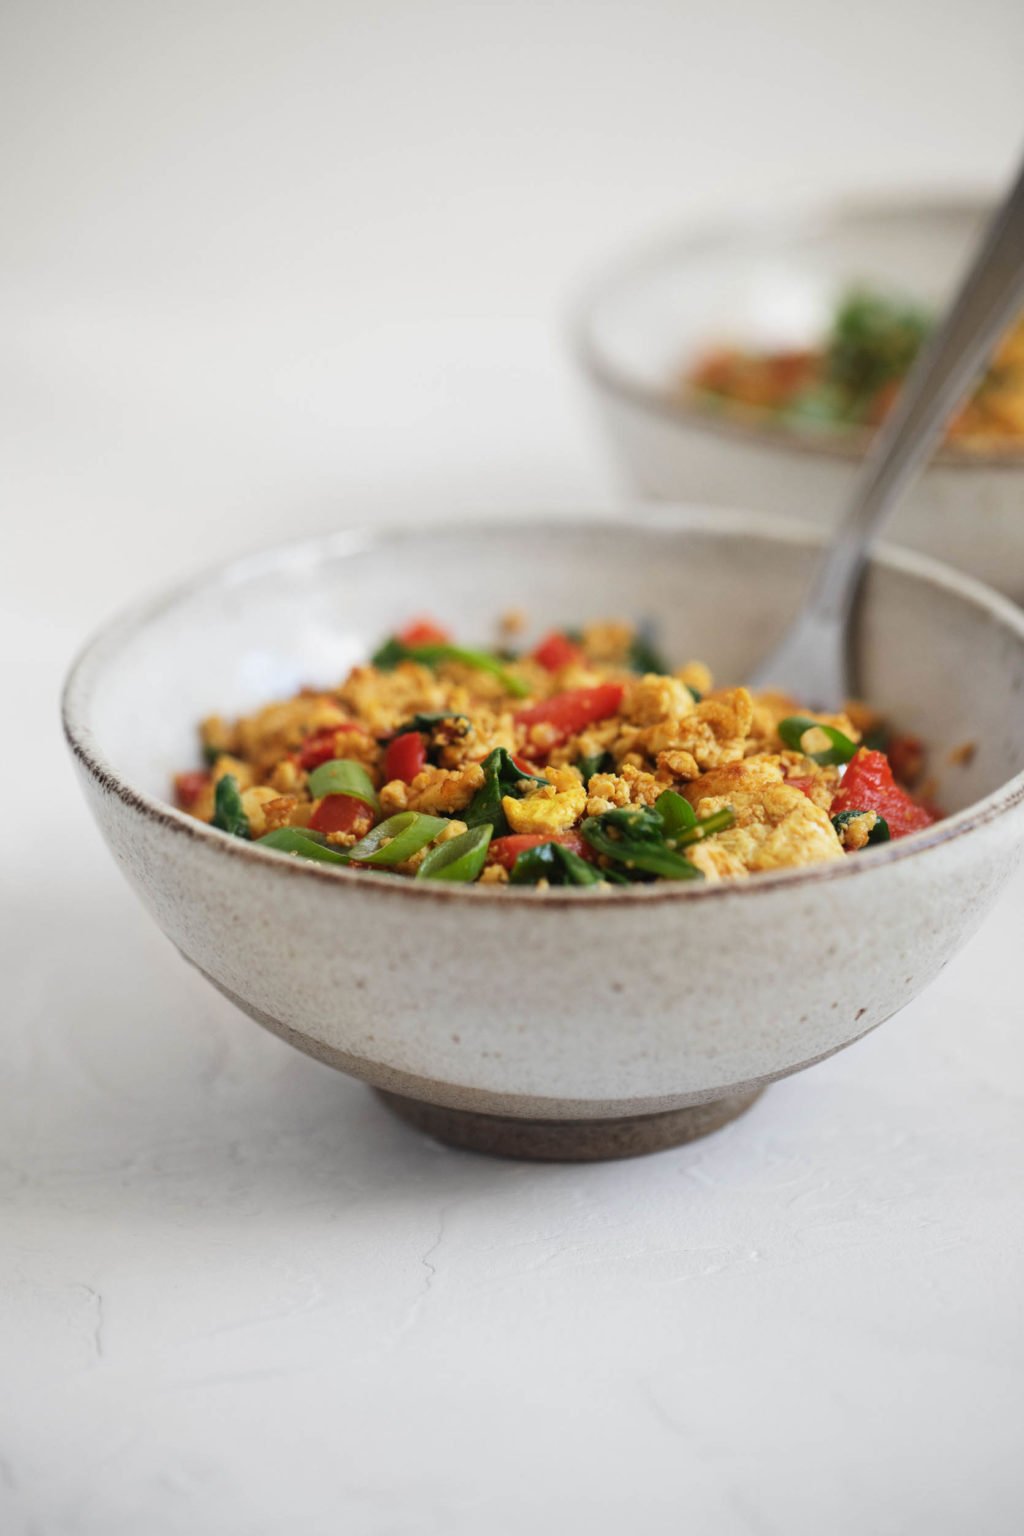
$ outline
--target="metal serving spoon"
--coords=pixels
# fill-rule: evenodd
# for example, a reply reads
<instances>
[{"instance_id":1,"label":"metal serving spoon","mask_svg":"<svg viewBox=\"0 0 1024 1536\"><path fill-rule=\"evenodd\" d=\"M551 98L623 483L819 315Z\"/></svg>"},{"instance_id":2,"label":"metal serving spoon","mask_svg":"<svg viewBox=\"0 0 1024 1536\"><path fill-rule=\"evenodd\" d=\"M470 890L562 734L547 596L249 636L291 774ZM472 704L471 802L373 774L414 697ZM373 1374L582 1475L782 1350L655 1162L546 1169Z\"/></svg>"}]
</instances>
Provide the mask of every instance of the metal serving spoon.
<instances>
[{"instance_id":1,"label":"metal serving spoon","mask_svg":"<svg viewBox=\"0 0 1024 1536\"><path fill-rule=\"evenodd\" d=\"M901 391L896 405L877 434L858 475L849 506L833 540L823 556L804 605L779 644L747 680L753 689L777 689L822 710L838 709L855 691L851 644L859 587L870 551L905 486L923 466L949 418L988 359L999 338L1024 302L1024 167L990 225L944 321L920 354Z\"/></svg>"}]
</instances>

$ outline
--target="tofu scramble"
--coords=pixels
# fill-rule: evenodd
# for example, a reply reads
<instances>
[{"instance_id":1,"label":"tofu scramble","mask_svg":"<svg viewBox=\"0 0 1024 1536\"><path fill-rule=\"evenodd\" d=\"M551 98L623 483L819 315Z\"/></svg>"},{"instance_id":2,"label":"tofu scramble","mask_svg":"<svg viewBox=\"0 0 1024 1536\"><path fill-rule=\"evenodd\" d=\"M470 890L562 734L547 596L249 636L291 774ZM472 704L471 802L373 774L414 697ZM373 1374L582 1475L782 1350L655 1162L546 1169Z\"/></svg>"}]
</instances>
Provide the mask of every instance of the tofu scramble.
<instances>
[{"instance_id":1,"label":"tofu scramble","mask_svg":"<svg viewBox=\"0 0 1024 1536\"><path fill-rule=\"evenodd\" d=\"M807 431L877 426L893 406L903 382L932 327L931 316L922 308L868 289L849 292L835 310L829 332L816 346L770 350L720 346L708 351L687 370L681 386L686 399ZM946 441L955 448L985 452L1019 452L1024 442L1024 316L1003 337L975 389L947 424Z\"/></svg>"},{"instance_id":2,"label":"tofu scramble","mask_svg":"<svg viewBox=\"0 0 1024 1536\"><path fill-rule=\"evenodd\" d=\"M924 767L918 741L888 736L868 709L854 704L836 716L810 713L785 696L715 686L706 665L694 661L670 671L641 631L624 622L597 622L579 632L555 631L520 656L467 649L430 619L409 624L334 688L307 689L232 722L209 717L199 730L207 768L175 777L176 800L182 810L232 836L302 858L406 877L491 885L610 886L668 880L721 881L843 858L871 845L924 828L936 817L908 791Z\"/></svg>"}]
</instances>

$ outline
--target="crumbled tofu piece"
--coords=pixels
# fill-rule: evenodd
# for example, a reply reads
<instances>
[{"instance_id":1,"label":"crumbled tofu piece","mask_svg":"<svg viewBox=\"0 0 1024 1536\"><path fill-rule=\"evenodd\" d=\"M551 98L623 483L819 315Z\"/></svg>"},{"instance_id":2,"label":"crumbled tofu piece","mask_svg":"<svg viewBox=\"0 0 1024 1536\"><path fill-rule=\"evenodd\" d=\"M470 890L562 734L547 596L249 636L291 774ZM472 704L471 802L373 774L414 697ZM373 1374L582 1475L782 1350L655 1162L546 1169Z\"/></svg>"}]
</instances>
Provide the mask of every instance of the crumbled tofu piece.
<instances>
[{"instance_id":1,"label":"crumbled tofu piece","mask_svg":"<svg viewBox=\"0 0 1024 1536\"><path fill-rule=\"evenodd\" d=\"M306 737L324 730L333 725L344 723L346 716L335 700L321 694L299 696L284 702L271 704L237 721L236 734L239 754L254 764L263 776L267 776L276 763L289 752L298 750Z\"/></svg>"},{"instance_id":2,"label":"crumbled tofu piece","mask_svg":"<svg viewBox=\"0 0 1024 1536\"><path fill-rule=\"evenodd\" d=\"M582 815L587 803L587 795L578 772L570 766L550 768L547 773L549 783L535 786L521 799L506 795L501 802L510 826L515 833L552 833L568 830Z\"/></svg>"},{"instance_id":3,"label":"crumbled tofu piece","mask_svg":"<svg viewBox=\"0 0 1024 1536\"><path fill-rule=\"evenodd\" d=\"M220 780L229 775L233 776L237 781L239 789L243 791L249 788L253 785L255 777L253 767L247 762L239 758L224 754L216 759L211 772L211 784L215 787Z\"/></svg>"},{"instance_id":4,"label":"crumbled tofu piece","mask_svg":"<svg viewBox=\"0 0 1024 1536\"><path fill-rule=\"evenodd\" d=\"M674 675L689 688L699 693L702 697L711 691L714 683L710 669L703 663L698 661L690 661L676 671Z\"/></svg>"},{"instance_id":5,"label":"crumbled tofu piece","mask_svg":"<svg viewBox=\"0 0 1024 1536\"><path fill-rule=\"evenodd\" d=\"M590 660L604 664L623 664L628 658L636 628L631 624L621 621L605 621L588 625L583 630L583 646L587 656Z\"/></svg>"},{"instance_id":6,"label":"crumbled tofu piece","mask_svg":"<svg viewBox=\"0 0 1024 1536\"><path fill-rule=\"evenodd\" d=\"M626 763L617 774L607 773L593 775L589 782L586 803L586 812L588 816L600 815L609 810L636 804L653 804L668 785L664 780L657 779L653 774Z\"/></svg>"},{"instance_id":7,"label":"crumbled tofu piece","mask_svg":"<svg viewBox=\"0 0 1024 1536\"><path fill-rule=\"evenodd\" d=\"M960 744L952 749L948 756L949 763L953 766L967 766L973 761L978 749L978 743L972 740Z\"/></svg>"},{"instance_id":8,"label":"crumbled tofu piece","mask_svg":"<svg viewBox=\"0 0 1024 1536\"><path fill-rule=\"evenodd\" d=\"M626 686L621 713L627 722L641 726L649 726L668 720L677 721L692 713L696 707L693 695L684 683L673 677L647 673Z\"/></svg>"},{"instance_id":9,"label":"crumbled tofu piece","mask_svg":"<svg viewBox=\"0 0 1024 1536\"><path fill-rule=\"evenodd\" d=\"M681 748L672 748L659 751L656 759L659 772L675 780L687 781L697 779L701 771L692 753Z\"/></svg>"},{"instance_id":10,"label":"crumbled tofu piece","mask_svg":"<svg viewBox=\"0 0 1024 1536\"><path fill-rule=\"evenodd\" d=\"M214 715L202 720L199 730L200 738L206 757L232 754L237 749L237 734L235 728L218 715Z\"/></svg>"},{"instance_id":11,"label":"crumbled tofu piece","mask_svg":"<svg viewBox=\"0 0 1024 1536\"><path fill-rule=\"evenodd\" d=\"M703 701L675 723L672 734L667 738L663 726L641 736L648 750L656 754L670 750L688 752L701 770L738 760L743 757L753 718L753 702L747 689L742 687L720 693Z\"/></svg>"},{"instance_id":12,"label":"crumbled tofu piece","mask_svg":"<svg viewBox=\"0 0 1024 1536\"><path fill-rule=\"evenodd\" d=\"M268 806L279 802L281 798L276 789L268 786L256 786L244 790L241 795L242 806L249 823L250 835L254 838L258 838L271 829L267 817ZM282 825L280 821L274 825Z\"/></svg>"},{"instance_id":13,"label":"crumbled tofu piece","mask_svg":"<svg viewBox=\"0 0 1024 1536\"><path fill-rule=\"evenodd\" d=\"M505 638L511 638L523 633L527 625L527 613L521 608L516 608L505 611L499 618L499 633Z\"/></svg>"},{"instance_id":14,"label":"crumbled tofu piece","mask_svg":"<svg viewBox=\"0 0 1024 1536\"><path fill-rule=\"evenodd\" d=\"M389 781L380 791L381 808L386 816L402 810L411 810L432 814L447 815L465 808L484 781L483 770L479 763L470 763L458 769L449 770L427 765L408 785L401 780Z\"/></svg>"},{"instance_id":15,"label":"crumbled tofu piece","mask_svg":"<svg viewBox=\"0 0 1024 1536\"><path fill-rule=\"evenodd\" d=\"M730 804L737 813L736 825L708 839L704 846L718 848L737 859L749 873L804 865L843 856L843 849L827 814L799 790L783 783L765 786L758 798L751 794L739 808L734 799L715 796L699 799L694 807L701 820Z\"/></svg>"},{"instance_id":16,"label":"crumbled tofu piece","mask_svg":"<svg viewBox=\"0 0 1024 1536\"><path fill-rule=\"evenodd\" d=\"M877 813L868 811L844 824L838 831L838 837L843 848L848 852L858 851L868 845L870 835L878 821Z\"/></svg>"}]
</instances>

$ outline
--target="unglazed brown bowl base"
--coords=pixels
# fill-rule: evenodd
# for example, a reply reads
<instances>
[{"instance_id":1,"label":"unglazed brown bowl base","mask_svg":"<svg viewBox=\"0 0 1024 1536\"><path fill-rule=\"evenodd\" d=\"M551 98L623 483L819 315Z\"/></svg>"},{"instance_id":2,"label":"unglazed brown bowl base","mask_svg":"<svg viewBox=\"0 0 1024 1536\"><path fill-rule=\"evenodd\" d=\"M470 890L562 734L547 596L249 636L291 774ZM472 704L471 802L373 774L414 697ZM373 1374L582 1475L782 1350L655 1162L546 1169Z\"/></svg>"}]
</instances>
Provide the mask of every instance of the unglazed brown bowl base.
<instances>
[{"instance_id":1,"label":"unglazed brown bowl base","mask_svg":"<svg viewBox=\"0 0 1024 1536\"><path fill-rule=\"evenodd\" d=\"M682 1145L717 1131L748 1109L764 1090L757 1088L735 1095L671 1111L613 1119L551 1120L499 1116L462 1109L453 1109L377 1089L378 1098L400 1119L448 1146L498 1157L546 1162L589 1162L636 1157Z\"/></svg>"}]
</instances>

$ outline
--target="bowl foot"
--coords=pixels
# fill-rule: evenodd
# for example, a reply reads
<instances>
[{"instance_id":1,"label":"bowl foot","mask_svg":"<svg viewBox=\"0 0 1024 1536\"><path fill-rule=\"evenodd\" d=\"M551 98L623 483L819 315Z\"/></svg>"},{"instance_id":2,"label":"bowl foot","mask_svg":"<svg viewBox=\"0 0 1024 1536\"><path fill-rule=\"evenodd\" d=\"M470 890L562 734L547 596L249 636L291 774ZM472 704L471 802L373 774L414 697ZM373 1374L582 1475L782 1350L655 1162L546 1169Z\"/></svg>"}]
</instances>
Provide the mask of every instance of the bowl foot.
<instances>
[{"instance_id":1,"label":"bowl foot","mask_svg":"<svg viewBox=\"0 0 1024 1536\"><path fill-rule=\"evenodd\" d=\"M402 1120L449 1146L500 1157L539 1161L587 1162L634 1157L678 1146L709 1134L723 1127L750 1107L763 1091L759 1088L700 1104L666 1112L612 1119L546 1120L499 1116L440 1106L376 1089L383 1103Z\"/></svg>"}]
</instances>

